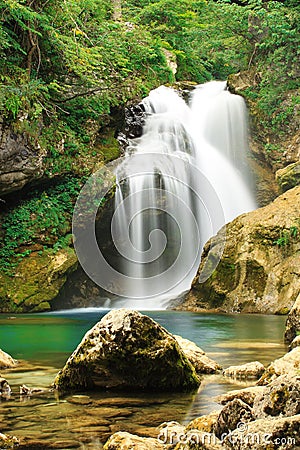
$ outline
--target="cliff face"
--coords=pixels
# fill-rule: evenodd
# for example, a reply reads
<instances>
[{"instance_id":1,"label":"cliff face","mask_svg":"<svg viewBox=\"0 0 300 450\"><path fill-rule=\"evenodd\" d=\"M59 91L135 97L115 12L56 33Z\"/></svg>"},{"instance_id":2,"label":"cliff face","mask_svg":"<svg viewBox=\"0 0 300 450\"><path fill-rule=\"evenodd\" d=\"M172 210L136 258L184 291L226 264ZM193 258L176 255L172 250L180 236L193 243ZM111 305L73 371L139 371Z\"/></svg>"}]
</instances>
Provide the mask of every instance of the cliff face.
<instances>
[{"instance_id":1,"label":"cliff face","mask_svg":"<svg viewBox=\"0 0 300 450\"><path fill-rule=\"evenodd\" d=\"M226 227L225 248L220 263L210 278L205 283L199 283L199 274L195 277L192 288L181 308L195 310L203 308L215 308L227 312L286 313L293 305L300 291L300 187L298 186L281 195L272 203L255 211L241 215ZM223 242L224 235L220 233L214 239L214 247L216 251ZM207 251L204 250L199 272L207 260Z\"/></svg>"}]
</instances>

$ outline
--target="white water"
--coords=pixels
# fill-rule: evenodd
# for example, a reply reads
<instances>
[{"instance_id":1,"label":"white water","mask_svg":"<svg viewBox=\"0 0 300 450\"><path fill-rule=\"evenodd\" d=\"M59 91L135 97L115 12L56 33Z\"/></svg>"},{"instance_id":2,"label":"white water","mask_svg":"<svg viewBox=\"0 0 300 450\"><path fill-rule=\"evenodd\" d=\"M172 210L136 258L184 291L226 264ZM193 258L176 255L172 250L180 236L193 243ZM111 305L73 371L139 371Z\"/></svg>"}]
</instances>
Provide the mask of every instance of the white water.
<instances>
[{"instance_id":1,"label":"white water","mask_svg":"<svg viewBox=\"0 0 300 450\"><path fill-rule=\"evenodd\" d=\"M121 299L111 301L105 307L133 307L137 309L148 309L165 308L171 299L189 289L198 267L203 246L223 225L242 213L255 209L256 205L249 187L249 176L245 159L247 148L247 114L243 99L226 91L226 84L222 82L210 82L195 88L189 107L173 89L163 86L153 91L143 102L148 115L141 138L132 140L127 152L127 156L117 175L117 186L115 200L115 213L112 225L112 231L118 250L124 257L120 266L120 271L128 277L122 288L125 296ZM130 159L132 154L138 161Z\"/></svg>"}]
</instances>

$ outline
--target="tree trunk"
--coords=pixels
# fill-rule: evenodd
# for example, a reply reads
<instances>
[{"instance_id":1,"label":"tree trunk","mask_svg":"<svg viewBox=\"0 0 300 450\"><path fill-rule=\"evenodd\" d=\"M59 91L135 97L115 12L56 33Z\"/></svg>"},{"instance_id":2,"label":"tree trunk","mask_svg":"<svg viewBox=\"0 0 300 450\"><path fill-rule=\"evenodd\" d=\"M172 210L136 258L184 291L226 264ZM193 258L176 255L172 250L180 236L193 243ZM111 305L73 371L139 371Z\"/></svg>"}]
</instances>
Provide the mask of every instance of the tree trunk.
<instances>
[{"instance_id":1,"label":"tree trunk","mask_svg":"<svg viewBox=\"0 0 300 450\"><path fill-rule=\"evenodd\" d=\"M122 0L112 0L113 8L113 20L118 21L116 20L120 20L122 16L122 12L121 7Z\"/></svg>"}]
</instances>

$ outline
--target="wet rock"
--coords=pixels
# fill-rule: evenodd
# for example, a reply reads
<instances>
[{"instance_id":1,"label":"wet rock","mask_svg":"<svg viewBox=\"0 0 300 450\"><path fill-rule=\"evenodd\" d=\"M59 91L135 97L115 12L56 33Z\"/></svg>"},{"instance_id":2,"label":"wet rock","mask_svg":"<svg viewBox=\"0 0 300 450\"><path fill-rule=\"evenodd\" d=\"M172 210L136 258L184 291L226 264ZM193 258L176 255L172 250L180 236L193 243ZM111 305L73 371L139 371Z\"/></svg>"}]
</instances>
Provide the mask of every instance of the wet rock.
<instances>
[{"instance_id":1,"label":"wet rock","mask_svg":"<svg viewBox=\"0 0 300 450\"><path fill-rule=\"evenodd\" d=\"M241 429L237 429L224 439L225 448L237 450L264 450L268 449L273 450L296 450L300 444L300 416L298 415L293 417L283 418L261 419L248 423L243 433Z\"/></svg>"},{"instance_id":2,"label":"wet rock","mask_svg":"<svg viewBox=\"0 0 300 450\"><path fill-rule=\"evenodd\" d=\"M73 396L68 398L67 401L70 403L80 405L88 405L92 403L92 399L88 396L84 395L75 395Z\"/></svg>"},{"instance_id":3,"label":"wet rock","mask_svg":"<svg viewBox=\"0 0 300 450\"><path fill-rule=\"evenodd\" d=\"M266 370L260 379L258 383L260 385L266 385L272 382L273 380L282 375L287 375L290 377L296 377L299 375L300 363L300 347L297 347L287 353L282 357L272 362L266 369Z\"/></svg>"},{"instance_id":4,"label":"wet rock","mask_svg":"<svg viewBox=\"0 0 300 450\"><path fill-rule=\"evenodd\" d=\"M255 399L257 395L259 395L263 390L264 392L264 387L262 386L252 386L247 388L239 390L233 390L216 397L214 400L219 403L223 405L224 405L236 398L237 399L239 399L245 403L252 407Z\"/></svg>"},{"instance_id":5,"label":"wet rock","mask_svg":"<svg viewBox=\"0 0 300 450\"><path fill-rule=\"evenodd\" d=\"M15 359L14 359L8 354L0 349L0 369L11 368L15 367L18 363Z\"/></svg>"},{"instance_id":6,"label":"wet rock","mask_svg":"<svg viewBox=\"0 0 300 450\"><path fill-rule=\"evenodd\" d=\"M299 294L293 306L288 315L286 325L285 334L285 338L286 342L291 343L293 340L297 335L297 333L300 333L300 294Z\"/></svg>"},{"instance_id":7,"label":"wet rock","mask_svg":"<svg viewBox=\"0 0 300 450\"><path fill-rule=\"evenodd\" d=\"M113 434L105 444L102 450L162 450L167 447L156 439L152 438L145 438L141 437L125 432L118 432Z\"/></svg>"},{"instance_id":8,"label":"wet rock","mask_svg":"<svg viewBox=\"0 0 300 450\"><path fill-rule=\"evenodd\" d=\"M284 192L300 184L300 161L289 165L281 169L277 170L276 175L276 180L279 185L281 192Z\"/></svg>"},{"instance_id":9,"label":"wet rock","mask_svg":"<svg viewBox=\"0 0 300 450\"><path fill-rule=\"evenodd\" d=\"M256 361L255 361L253 362L252 362L237 366L231 366L224 370L223 373L224 376L241 379L256 379L260 378L263 373L265 369L265 367L260 362Z\"/></svg>"},{"instance_id":10,"label":"wet rock","mask_svg":"<svg viewBox=\"0 0 300 450\"><path fill-rule=\"evenodd\" d=\"M219 414L216 424L214 427L214 432L218 438L221 438L227 434L232 430L236 429L240 423L246 424L254 419L252 408L247 404L241 400L235 398L235 399L226 404Z\"/></svg>"},{"instance_id":11,"label":"wet rock","mask_svg":"<svg viewBox=\"0 0 300 450\"><path fill-rule=\"evenodd\" d=\"M0 377L0 397L7 398L9 398L11 393L11 389L8 382L5 378Z\"/></svg>"},{"instance_id":12,"label":"wet rock","mask_svg":"<svg viewBox=\"0 0 300 450\"><path fill-rule=\"evenodd\" d=\"M111 311L87 333L77 348L70 357L64 367L57 375L54 382L55 387L64 391L87 389L128 388L161 391L193 391L199 386L200 381L193 367L179 347L175 338L162 327L150 318L135 311L121 309Z\"/></svg>"},{"instance_id":13,"label":"wet rock","mask_svg":"<svg viewBox=\"0 0 300 450\"><path fill-rule=\"evenodd\" d=\"M300 376L292 378L289 376L280 376L262 390L255 398L253 406L253 409L257 418L261 418L269 416L275 417L280 415L287 416L293 416L300 413Z\"/></svg>"},{"instance_id":14,"label":"wet rock","mask_svg":"<svg viewBox=\"0 0 300 450\"><path fill-rule=\"evenodd\" d=\"M221 367L218 363L206 356L205 352L193 342L183 338L177 335L173 335L187 358L194 367L197 373L201 374L205 374L214 373L221 369Z\"/></svg>"},{"instance_id":15,"label":"wet rock","mask_svg":"<svg viewBox=\"0 0 300 450\"><path fill-rule=\"evenodd\" d=\"M299 236L296 232L299 226L300 194L300 185L277 197L275 201L264 207L240 216L226 226L226 235L222 230L210 242L205 245L200 266L189 293L180 308L197 311L204 308L227 312L276 313L286 313L291 309L299 294L300 284L300 267ZM212 276L202 283L198 282L204 267L209 267L211 260L219 255L224 245L224 250L220 261ZM214 245L210 252L210 244Z\"/></svg>"}]
</instances>

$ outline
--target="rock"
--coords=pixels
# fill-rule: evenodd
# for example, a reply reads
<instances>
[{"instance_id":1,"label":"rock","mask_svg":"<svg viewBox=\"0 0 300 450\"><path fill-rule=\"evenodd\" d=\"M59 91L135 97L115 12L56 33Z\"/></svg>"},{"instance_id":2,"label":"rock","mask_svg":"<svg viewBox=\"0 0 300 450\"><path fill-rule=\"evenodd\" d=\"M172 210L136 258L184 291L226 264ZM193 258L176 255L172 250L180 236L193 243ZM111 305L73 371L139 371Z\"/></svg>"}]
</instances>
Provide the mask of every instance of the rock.
<instances>
[{"instance_id":1,"label":"rock","mask_svg":"<svg viewBox=\"0 0 300 450\"><path fill-rule=\"evenodd\" d=\"M181 437L181 441L175 446L175 450L220 450L224 448L220 440L213 434L200 431L196 430L190 430L185 435Z\"/></svg>"},{"instance_id":2,"label":"rock","mask_svg":"<svg viewBox=\"0 0 300 450\"><path fill-rule=\"evenodd\" d=\"M9 398L11 393L11 389L6 379L1 377L0 378L0 397L7 398Z\"/></svg>"},{"instance_id":3,"label":"rock","mask_svg":"<svg viewBox=\"0 0 300 450\"><path fill-rule=\"evenodd\" d=\"M222 230L210 241L213 246L210 252L210 242L205 245L199 270L192 284L192 288L180 309L187 309L196 311L204 308L227 312L270 313L285 313L290 310L295 302L300 290L300 248L299 235L300 185L281 195L272 203L264 207L240 216L226 226L226 235ZM220 253L224 244L224 251L218 266L210 277L203 283L199 282L203 268L208 267L211 260Z\"/></svg>"},{"instance_id":4,"label":"rock","mask_svg":"<svg viewBox=\"0 0 300 450\"><path fill-rule=\"evenodd\" d=\"M102 450L162 450L166 448L166 446L158 441L157 439L140 437L126 432L118 432L113 434L105 444Z\"/></svg>"},{"instance_id":5,"label":"rock","mask_svg":"<svg viewBox=\"0 0 300 450\"><path fill-rule=\"evenodd\" d=\"M296 450L300 444L300 415L297 416L280 418L264 419L260 419L246 424L243 430L240 428L235 430L228 436L224 439L225 449L244 450L270 450Z\"/></svg>"},{"instance_id":6,"label":"rock","mask_svg":"<svg viewBox=\"0 0 300 450\"><path fill-rule=\"evenodd\" d=\"M299 375L300 365L300 347L297 347L287 353L282 357L272 362L266 369L266 370L258 382L259 385L266 385L271 382L278 377L282 375L287 375L291 377L295 377Z\"/></svg>"},{"instance_id":7,"label":"rock","mask_svg":"<svg viewBox=\"0 0 300 450\"><path fill-rule=\"evenodd\" d=\"M294 339L291 343L289 348L292 349L297 347L300 346L300 335L299 335L294 338Z\"/></svg>"},{"instance_id":8,"label":"rock","mask_svg":"<svg viewBox=\"0 0 300 450\"><path fill-rule=\"evenodd\" d=\"M17 361L13 359L10 355L0 349L0 369L11 368L15 367L18 363Z\"/></svg>"},{"instance_id":9,"label":"rock","mask_svg":"<svg viewBox=\"0 0 300 450\"><path fill-rule=\"evenodd\" d=\"M239 390L235 390L227 392L221 395L216 397L214 400L219 403L223 405L224 405L236 398L239 399L245 403L252 407L255 399L257 395L258 395L264 390L264 386L252 386L247 388Z\"/></svg>"},{"instance_id":10,"label":"rock","mask_svg":"<svg viewBox=\"0 0 300 450\"><path fill-rule=\"evenodd\" d=\"M263 418L269 416L275 417L280 415L287 416L293 416L300 413L300 374L299 377L281 376L276 379L263 389L261 393L256 396L253 405L253 409L257 418Z\"/></svg>"},{"instance_id":11,"label":"rock","mask_svg":"<svg viewBox=\"0 0 300 450\"><path fill-rule=\"evenodd\" d=\"M7 435L0 433L0 446L1 450L4 449L9 449L16 448L18 447L20 442L18 438L14 436Z\"/></svg>"},{"instance_id":12,"label":"rock","mask_svg":"<svg viewBox=\"0 0 300 450\"><path fill-rule=\"evenodd\" d=\"M276 180L280 188L281 192L284 192L300 184L300 161L298 161L285 167L276 171Z\"/></svg>"},{"instance_id":13,"label":"rock","mask_svg":"<svg viewBox=\"0 0 300 450\"><path fill-rule=\"evenodd\" d=\"M217 437L221 439L232 430L236 429L237 425L241 423L246 424L254 419L252 408L247 404L241 400L236 398L226 404L219 414L217 421L214 427L214 432Z\"/></svg>"},{"instance_id":14,"label":"rock","mask_svg":"<svg viewBox=\"0 0 300 450\"><path fill-rule=\"evenodd\" d=\"M67 275L77 267L77 258L75 252L72 248L67 247L58 251L54 254L49 251L44 251L42 255L37 255L30 257L24 258L16 268L16 272L14 278L4 274L0 274L0 296L1 312L39 312L51 309L51 301L55 298L66 281Z\"/></svg>"},{"instance_id":15,"label":"rock","mask_svg":"<svg viewBox=\"0 0 300 450\"><path fill-rule=\"evenodd\" d=\"M293 306L288 315L286 324L285 335L285 339L287 343L291 343L293 340L297 335L297 333L300 333L300 292Z\"/></svg>"},{"instance_id":16,"label":"rock","mask_svg":"<svg viewBox=\"0 0 300 450\"><path fill-rule=\"evenodd\" d=\"M179 347L175 338L162 327L150 318L135 311L122 309L111 311L87 333L77 348L69 358L66 364L56 377L54 383L55 387L63 391L87 389L125 388L146 390L167 391L193 391L199 386L200 381L193 367Z\"/></svg>"},{"instance_id":17,"label":"rock","mask_svg":"<svg viewBox=\"0 0 300 450\"><path fill-rule=\"evenodd\" d=\"M223 373L224 376L241 379L259 379L265 370L265 367L260 362L256 361L253 362L252 362L237 366L231 366L224 370Z\"/></svg>"},{"instance_id":18,"label":"rock","mask_svg":"<svg viewBox=\"0 0 300 450\"><path fill-rule=\"evenodd\" d=\"M174 448L177 443L179 442L180 436L183 436L185 432L185 427L177 422L172 421L170 422L166 422L160 425L159 428L159 433L157 437L158 441L163 444L167 444L169 449L170 448Z\"/></svg>"},{"instance_id":19,"label":"rock","mask_svg":"<svg viewBox=\"0 0 300 450\"><path fill-rule=\"evenodd\" d=\"M44 172L43 159L45 152L43 152L38 144L33 145L30 140L30 136L25 133L18 133L13 131L11 127L7 126L0 122L0 196L21 189L29 182L41 178Z\"/></svg>"},{"instance_id":20,"label":"rock","mask_svg":"<svg viewBox=\"0 0 300 450\"><path fill-rule=\"evenodd\" d=\"M221 367L218 363L211 359L206 356L204 351L193 342L187 339L185 339L178 335L174 335L174 336L180 347L190 362L194 367L197 373L201 374L205 374L214 373L221 369Z\"/></svg>"},{"instance_id":21,"label":"rock","mask_svg":"<svg viewBox=\"0 0 300 450\"><path fill-rule=\"evenodd\" d=\"M202 416L191 421L186 427L185 431L187 432L192 430L196 430L207 433L212 433L215 425L218 419L220 411L214 411L210 413L210 414Z\"/></svg>"}]
</instances>

